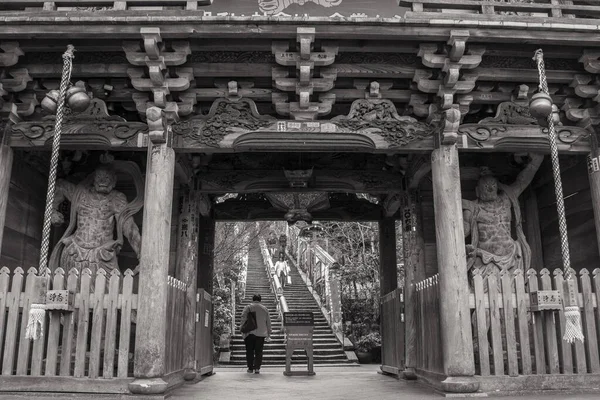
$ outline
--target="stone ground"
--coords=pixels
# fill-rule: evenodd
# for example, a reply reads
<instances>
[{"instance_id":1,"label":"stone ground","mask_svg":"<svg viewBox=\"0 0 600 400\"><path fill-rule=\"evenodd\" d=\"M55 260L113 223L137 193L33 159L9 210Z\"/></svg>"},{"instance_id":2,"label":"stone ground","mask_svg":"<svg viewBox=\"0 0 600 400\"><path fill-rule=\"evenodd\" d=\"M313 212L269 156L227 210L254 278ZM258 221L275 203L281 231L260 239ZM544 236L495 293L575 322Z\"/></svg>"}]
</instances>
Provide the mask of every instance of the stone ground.
<instances>
[{"instance_id":1,"label":"stone ground","mask_svg":"<svg viewBox=\"0 0 600 400\"><path fill-rule=\"evenodd\" d=\"M431 389L417 382L400 380L377 373L379 365L362 365L358 367L315 367L316 375L311 377L287 377L282 374L283 367L263 367L260 375L248 374L244 368L216 368L216 374L194 385L186 385L175 391L170 399L177 400L215 399L222 400L242 400L246 399L269 400L413 400L441 399L442 397ZM596 393L576 394L531 395L516 397L501 397L505 399L574 400L599 400L600 390Z\"/></svg>"}]
</instances>

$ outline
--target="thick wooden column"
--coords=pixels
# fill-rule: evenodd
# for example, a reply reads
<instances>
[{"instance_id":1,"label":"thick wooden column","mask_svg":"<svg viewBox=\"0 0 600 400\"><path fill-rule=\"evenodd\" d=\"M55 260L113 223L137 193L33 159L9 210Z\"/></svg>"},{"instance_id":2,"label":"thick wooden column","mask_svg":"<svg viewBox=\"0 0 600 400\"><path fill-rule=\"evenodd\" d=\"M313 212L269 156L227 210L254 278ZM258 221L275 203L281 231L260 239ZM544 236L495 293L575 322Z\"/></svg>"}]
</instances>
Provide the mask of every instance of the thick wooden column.
<instances>
[{"instance_id":1,"label":"thick wooden column","mask_svg":"<svg viewBox=\"0 0 600 400\"><path fill-rule=\"evenodd\" d=\"M525 221L524 225L526 237L531 249L531 263L530 268L532 268L539 272L544 268L543 251L540 226L539 213L537 197L534 189L530 186L524 191L525 217Z\"/></svg>"},{"instance_id":2,"label":"thick wooden column","mask_svg":"<svg viewBox=\"0 0 600 400\"><path fill-rule=\"evenodd\" d=\"M380 258L380 292L382 296L393 291L398 287L397 282L396 240L395 219L387 217L379 221L379 236Z\"/></svg>"},{"instance_id":3,"label":"thick wooden column","mask_svg":"<svg viewBox=\"0 0 600 400\"><path fill-rule=\"evenodd\" d=\"M479 384L472 378L475 372L474 364L471 322L469 304L469 290L467 272L461 198L461 189L458 151L456 145L442 145L432 152L432 169L437 248L440 287L440 316L443 356L444 372L447 377L442 383L442 390L452 392L472 392L478 390Z\"/></svg>"},{"instance_id":4,"label":"thick wooden column","mask_svg":"<svg viewBox=\"0 0 600 400\"><path fill-rule=\"evenodd\" d=\"M136 380L130 386L130 390L135 393L163 393L168 385L161 378L165 373L167 302L167 278L168 274L174 177L175 153L166 143L149 145L148 163L146 175L146 184L140 264L138 305L135 350L134 373Z\"/></svg>"},{"instance_id":5,"label":"thick wooden column","mask_svg":"<svg viewBox=\"0 0 600 400\"><path fill-rule=\"evenodd\" d=\"M202 288L208 293L212 295L213 290L213 275L214 253L215 221L210 217L200 217L199 220L198 261L197 268L197 285L198 289Z\"/></svg>"},{"instance_id":6,"label":"thick wooden column","mask_svg":"<svg viewBox=\"0 0 600 400\"><path fill-rule=\"evenodd\" d=\"M600 147L598 141L597 133L591 133L591 139L592 149L589 156L588 163L588 168L590 187L593 209L596 232L596 236L598 244L598 248L600 251Z\"/></svg>"},{"instance_id":7,"label":"thick wooden column","mask_svg":"<svg viewBox=\"0 0 600 400\"><path fill-rule=\"evenodd\" d=\"M412 190L407 194L403 214L403 237L404 269L405 273L404 288L405 338L405 369L403 374L405 379L416 379L415 369L416 367L416 343L415 298L415 285L418 281L417 277L417 273L422 273L425 269L425 255L424 244L418 211L420 207L417 190Z\"/></svg>"},{"instance_id":8,"label":"thick wooden column","mask_svg":"<svg viewBox=\"0 0 600 400\"><path fill-rule=\"evenodd\" d=\"M5 223L11 177L13 161L13 151L7 144L1 144L0 147L0 249L1 251L3 240L3 236Z\"/></svg>"},{"instance_id":9,"label":"thick wooden column","mask_svg":"<svg viewBox=\"0 0 600 400\"><path fill-rule=\"evenodd\" d=\"M199 195L195 190L184 189L180 200L181 208L179 217L177 258L176 267L176 277L182 281L186 286L185 312L184 353L187 361L186 372L184 376L185 380L192 380L196 378L195 364L196 320L197 265L198 261L198 236Z\"/></svg>"}]
</instances>

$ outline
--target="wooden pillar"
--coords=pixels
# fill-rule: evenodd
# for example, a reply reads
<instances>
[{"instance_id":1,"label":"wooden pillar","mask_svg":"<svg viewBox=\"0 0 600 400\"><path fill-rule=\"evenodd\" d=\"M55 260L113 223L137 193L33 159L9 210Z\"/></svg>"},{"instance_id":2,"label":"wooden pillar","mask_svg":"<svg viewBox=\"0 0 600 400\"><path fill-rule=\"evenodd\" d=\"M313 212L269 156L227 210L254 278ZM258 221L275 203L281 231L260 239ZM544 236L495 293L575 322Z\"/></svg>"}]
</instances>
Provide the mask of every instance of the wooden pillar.
<instances>
[{"instance_id":1,"label":"wooden pillar","mask_svg":"<svg viewBox=\"0 0 600 400\"><path fill-rule=\"evenodd\" d=\"M176 269L176 277L186 284L185 315L185 325L184 338L185 356L187 361L186 370L184 377L187 380L192 380L196 378L195 363L196 323L196 303L197 281L198 246L198 229L199 197L198 193L192 190L184 189L181 198L181 209L179 217L177 258Z\"/></svg>"},{"instance_id":2,"label":"wooden pillar","mask_svg":"<svg viewBox=\"0 0 600 400\"><path fill-rule=\"evenodd\" d=\"M210 217L200 217L199 220L198 260L197 281L197 285L198 289L202 288L212 296L213 290L213 273L214 255L213 251L214 247L215 227L215 221Z\"/></svg>"},{"instance_id":3,"label":"wooden pillar","mask_svg":"<svg viewBox=\"0 0 600 400\"><path fill-rule=\"evenodd\" d=\"M440 287L440 317L444 371L447 377L442 383L442 390L452 392L473 392L479 389L479 383L472 378L475 372L474 364L471 322L469 304L469 290L467 272L461 198L461 190L458 151L456 145L441 145L432 152L432 169L438 263Z\"/></svg>"},{"instance_id":4,"label":"wooden pillar","mask_svg":"<svg viewBox=\"0 0 600 400\"><path fill-rule=\"evenodd\" d=\"M162 378L165 373L167 304L168 287L167 282L169 259L175 160L174 150L166 144L150 144L149 148L145 195L140 263L139 286L134 371L135 381L128 386L132 392L145 394L162 393L166 390L167 384Z\"/></svg>"},{"instance_id":5,"label":"wooden pillar","mask_svg":"<svg viewBox=\"0 0 600 400\"><path fill-rule=\"evenodd\" d=\"M531 249L531 263L530 268L532 268L539 272L544 268L543 253L539 216L537 196L534 189L530 186L524 191L525 218L524 225L526 237Z\"/></svg>"},{"instance_id":6,"label":"wooden pillar","mask_svg":"<svg viewBox=\"0 0 600 400\"><path fill-rule=\"evenodd\" d=\"M393 218L388 217L379 221L379 236L380 258L380 289L381 297L393 291L398 287L397 282L396 240L395 221Z\"/></svg>"},{"instance_id":7,"label":"wooden pillar","mask_svg":"<svg viewBox=\"0 0 600 400\"><path fill-rule=\"evenodd\" d=\"M0 147L0 252L1 250L3 241L3 237L8 201L13 162L13 150L6 144L1 144Z\"/></svg>"},{"instance_id":8,"label":"wooden pillar","mask_svg":"<svg viewBox=\"0 0 600 400\"><path fill-rule=\"evenodd\" d=\"M588 161L588 168L590 187L593 209L594 219L596 231L596 236L598 244L598 248L600 251L600 147L598 141L597 133L591 133L591 144L592 149ZM593 131L593 128L589 129Z\"/></svg>"},{"instance_id":9,"label":"wooden pillar","mask_svg":"<svg viewBox=\"0 0 600 400\"><path fill-rule=\"evenodd\" d=\"M417 276L418 273L423 273L425 269L425 255L424 244L418 211L420 209L419 196L416 190L412 190L407 194L403 214L403 234L404 268L405 273L404 288L405 338L405 362L404 379L416 379L415 369L416 367L416 340L415 301L415 285L418 281Z\"/></svg>"}]
</instances>

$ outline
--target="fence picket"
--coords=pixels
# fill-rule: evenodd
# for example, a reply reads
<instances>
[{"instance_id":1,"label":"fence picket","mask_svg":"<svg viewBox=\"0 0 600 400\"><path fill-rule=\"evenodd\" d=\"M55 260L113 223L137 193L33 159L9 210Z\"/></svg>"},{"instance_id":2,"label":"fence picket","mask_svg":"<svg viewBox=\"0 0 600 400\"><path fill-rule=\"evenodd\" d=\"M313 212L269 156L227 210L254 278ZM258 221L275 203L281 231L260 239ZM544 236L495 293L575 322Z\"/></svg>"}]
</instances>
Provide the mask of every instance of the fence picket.
<instances>
[{"instance_id":1,"label":"fence picket","mask_svg":"<svg viewBox=\"0 0 600 400\"><path fill-rule=\"evenodd\" d=\"M489 327L492 339L492 352L494 369L493 374L497 376L500 375L504 375L504 368L503 353L500 316L498 300L498 290L497 273L492 273L487 276L490 317L490 327Z\"/></svg>"},{"instance_id":2,"label":"fence picket","mask_svg":"<svg viewBox=\"0 0 600 400\"><path fill-rule=\"evenodd\" d=\"M78 301L76 296L74 307L74 311L64 314L63 332L62 347L60 365L60 376L70 376L72 368L72 356L75 333L75 322L77 319L77 310L79 307ZM79 283L79 273L77 269L73 268L68 272L67 283L67 289L75 295L78 291Z\"/></svg>"},{"instance_id":3,"label":"fence picket","mask_svg":"<svg viewBox=\"0 0 600 400\"><path fill-rule=\"evenodd\" d=\"M118 377L123 378L128 376L129 356L131 325L131 317L133 305L133 271L129 269L124 272L122 295L120 304L121 312L120 334L119 338L118 361Z\"/></svg>"},{"instance_id":4,"label":"fence picket","mask_svg":"<svg viewBox=\"0 0 600 400\"><path fill-rule=\"evenodd\" d=\"M483 278L480 269L478 268L472 270L475 300L475 309L476 325L480 372L482 376L490 376L490 361L489 346L487 332L488 329L485 302L485 296L483 284Z\"/></svg>"},{"instance_id":5,"label":"fence picket","mask_svg":"<svg viewBox=\"0 0 600 400\"><path fill-rule=\"evenodd\" d=\"M93 311L91 333L91 341L90 350L89 369L88 376L91 378L96 378L100 376L100 354L101 348L104 317L104 297L106 289L106 272L103 268L98 268L95 278L94 298L90 305L93 306Z\"/></svg>"},{"instance_id":6,"label":"fence picket","mask_svg":"<svg viewBox=\"0 0 600 400\"><path fill-rule=\"evenodd\" d=\"M78 307L77 330L75 356L74 377L79 378L85 376L85 364L87 349L87 342L89 326L90 291L92 271L86 267L82 272L81 278L80 295Z\"/></svg>"},{"instance_id":7,"label":"fence picket","mask_svg":"<svg viewBox=\"0 0 600 400\"><path fill-rule=\"evenodd\" d=\"M572 345L559 339L558 343L560 350L559 354L560 358L561 373L568 374L573 374L573 362ZM563 285L564 279L562 269L556 269L553 274L554 276L554 286L561 294L561 298L566 298ZM558 337L561 338L564 334L566 327L566 320L563 311L558 311Z\"/></svg>"},{"instance_id":8,"label":"fence picket","mask_svg":"<svg viewBox=\"0 0 600 400\"><path fill-rule=\"evenodd\" d=\"M47 352L45 370L45 376L52 376L56 375L58 355L58 346L61 326L60 321L61 317L61 313L57 312L51 312L49 318L48 336L47 345ZM64 280L65 276L63 268L57 268L54 273L52 288L54 290L62 290L64 287Z\"/></svg>"},{"instance_id":9,"label":"fence picket","mask_svg":"<svg viewBox=\"0 0 600 400\"><path fill-rule=\"evenodd\" d=\"M32 343L31 366L31 370L30 374L33 376L40 376L41 374L44 354L44 346L46 337L45 329L47 326L46 322L48 318L48 313L45 313L44 329L42 332L42 337ZM50 279L50 270L46 268L46 270L37 277L38 285L36 285L34 293L33 292L32 302L40 304L45 300L45 291L48 288Z\"/></svg>"},{"instance_id":10,"label":"fence picket","mask_svg":"<svg viewBox=\"0 0 600 400\"><path fill-rule=\"evenodd\" d=\"M523 375L530 375L532 372L531 351L529 339L529 333L528 312L526 300L528 294L525 292L523 271L520 269L516 269L513 274L514 274L517 314L519 333L519 340L521 355L521 371Z\"/></svg>"},{"instance_id":11,"label":"fence picket","mask_svg":"<svg viewBox=\"0 0 600 400\"><path fill-rule=\"evenodd\" d=\"M10 270L6 267L2 267L0 270L0 371L1 373L3 351L4 337L6 317L6 310L8 302L8 296L10 292L8 291L10 280Z\"/></svg>"},{"instance_id":12,"label":"fence picket","mask_svg":"<svg viewBox=\"0 0 600 400\"><path fill-rule=\"evenodd\" d=\"M4 350L2 369L2 375L12 375L13 371L17 341L17 336L20 307L20 300L23 282L23 268L17 267L13 274L11 293L8 297L7 305L8 307L8 317L6 321L6 336Z\"/></svg>"},{"instance_id":13,"label":"fence picket","mask_svg":"<svg viewBox=\"0 0 600 400\"><path fill-rule=\"evenodd\" d=\"M105 337L104 359L103 374L103 378L110 378L114 377L115 367L114 363L116 344L117 322L119 292L119 288L121 280L121 275L118 269L114 269L111 273L109 284L109 290L108 297L105 298L107 306Z\"/></svg>"},{"instance_id":14,"label":"fence picket","mask_svg":"<svg viewBox=\"0 0 600 400\"><path fill-rule=\"evenodd\" d=\"M546 367L544 346L543 327L543 320L540 313L533 313L532 323L534 351L536 370L536 374L546 374ZM527 273L529 292L538 291L538 285L537 272L533 269L528 269Z\"/></svg>"},{"instance_id":15,"label":"fence picket","mask_svg":"<svg viewBox=\"0 0 600 400\"><path fill-rule=\"evenodd\" d=\"M584 334L587 339L584 344L586 355L588 372L593 373L598 373L600 370L600 366L598 350L598 345L593 306L593 296L589 272L586 268L581 269L579 274L580 278L580 285L583 301L582 324L584 328Z\"/></svg>"},{"instance_id":16,"label":"fence picket","mask_svg":"<svg viewBox=\"0 0 600 400\"><path fill-rule=\"evenodd\" d=\"M595 313L596 317L596 326L597 338L588 338L588 340L596 340L600 342L600 269L597 268L593 270L593 283L596 301L596 305L597 305Z\"/></svg>"},{"instance_id":17,"label":"fence picket","mask_svg":"<svg viewBox=\"0 0 600 400\"><path fill-rule=\"evenodd\" d=\"M27 375L28 369L28 364L31 347L31 340L25 339L26 327L27 329L29 311L32 303L32 298L34 295L35 283L37 276L37 272L36 268L31 267L27 272L26 284L25 285L25 293L21 295L23 299L22 304L21 324L18 349L16 375Z\"/></svg>"},{"instance_id":18,"label":"fence picket","mask_svg":"<svg viewBox=\"0 0 600 400\"><path fill-rule=\"evenodd\" d=\"M560 372L559 363L557 338L557 334L555 318L555 312L543 312L543 318L545 331L546 347L547 352L546 357L550 374L556 374ZM540 277L542 290L552 290L552 284L549 270L545 268L540 271Z\"/></svg>"},{"instance_id":19,"label":"fence picket","mask_svg":"<svg viewBox=\"0 0 600 400\"><path fill-rule=\"evenodd\" d=\"M518 362L517 355L515 325L513 304L512 303L512 274L506 270L502 270L500 274L502 293L503 312L505 329L507 358L508 364L508 372L509 376L518 376Z\"/></svg>"}]
</instances>

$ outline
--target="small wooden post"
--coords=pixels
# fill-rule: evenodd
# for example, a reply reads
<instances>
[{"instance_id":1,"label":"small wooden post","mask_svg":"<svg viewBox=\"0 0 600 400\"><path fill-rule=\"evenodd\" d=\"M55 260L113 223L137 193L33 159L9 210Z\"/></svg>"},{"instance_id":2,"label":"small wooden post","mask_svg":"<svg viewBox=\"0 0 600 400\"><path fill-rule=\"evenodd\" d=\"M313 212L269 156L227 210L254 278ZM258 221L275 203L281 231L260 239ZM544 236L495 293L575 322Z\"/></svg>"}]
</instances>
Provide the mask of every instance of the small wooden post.
<instances>
[{"instance_id":1,"label":"small wooden post","mask_svg":"<svg viewBox=\"0 0 600 400\"><path fill-rule=\"evenodd\" d=\"M417 299L415 293L415 287L417 271L424 271L425 267L424 250L424 243L421 232L419 219L417 217L417 209L421 207L418 203L418 195L414 189L407 194L403 214L403 241L405 278L404 285L405 341L405 362L404 379L416 379L415 369L417 365L416 360L417 354L415 308L415 302Z\"/></svg>"},{"instance_id":2,"label":"small wooden post","mask_svg":"<svg viewBox=\"0 0 600 400\"><path fill-rule=\"evenodd\" d=\"M6 216L10 185L13 161L13 151L7 144L3 143L0 146L0 249L2 248L4 228Z\"/></svg>"},{"instance_id":3,"label":"small wooden post","mask_svg":"<svg viewBox=\"0 0 600 400\"><path fill-rule=\"evenodd\" d=\"M174 176L175 153L166 143L150 144L147 169L140 265L139 287L134 369L136 380L129 385L129 389L135 394L144 394L165 393L168 384L162 379L166 370L165 360L166 356L166 336L168 276Z\"/></svg>"},{"instance_id":4,"label":"small wooden post","mask_svg":"<svg viewBox=\"0 0 600 400\"><path fill-rule=\"evenodd\" d=\"M398 287L397 282L396 244L395 220L388 217L379 221L379 236L380 258L380 292L382 296L393 291Z\"/></svg>"},{"instance_id":5,"label":"small wooden post","mask_svg":"<svg viewBox=\"0 0 600 400\"><path fill-rule=\"evenodd\" d=\"M185 380L192 380L196 378L195 363L196 321L197 264L198 260L198 229L199 207L199 195L195 190L184 189L181 201L181 211L179 217L178 240L178 244L176 268L176 277L182 281L185 285L186 291L185 297L184 340L186 363L186 372L184 376Z\"/></svg>"},{"instance_id":6,"label":"small wooden post","mask_svg":"<svg viewBox=\"0 0 600 400\"><path fill-rule=\"evenodd\" d=\"M451 392L473 392L479 389L479 383L472 378L475 372L473 353L473 341L469 304L469 294L461 201L461 189L458 151L456 145L441 144L432 152L432 168L438 262L440 286L440 315L444 372L447 377L442 383L444 390Z\"/></svg>"}]
</instances>

